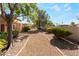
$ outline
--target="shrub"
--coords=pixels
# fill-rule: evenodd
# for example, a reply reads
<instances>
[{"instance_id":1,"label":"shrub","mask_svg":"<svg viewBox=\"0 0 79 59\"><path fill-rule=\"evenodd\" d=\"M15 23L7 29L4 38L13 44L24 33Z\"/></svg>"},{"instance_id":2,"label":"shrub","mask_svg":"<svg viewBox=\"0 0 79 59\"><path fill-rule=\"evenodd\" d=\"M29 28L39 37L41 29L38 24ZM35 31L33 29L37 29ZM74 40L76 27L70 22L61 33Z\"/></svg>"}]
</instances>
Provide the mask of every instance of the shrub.
<instances>
[{"instance_id":1,"label":"shrub","mask_svg":"<svg viewBox=\"0 0 79 59\"><path fill-rule=\"evenodd\" d=\"M52 28L49 28L47 29L46 30L47 33L52 33Z\"/></svg>"},{"instance_id":2,"label":"shrub","mask_svg":"<svg viewBox=\"0 0 79 59\"><path fill-rule=\"evenodd\" d=\"M18 30L14 30L13 32L12 30L13 38L17 38L19 34L19 31Z\"/></svg>"},{"instance_id":3,"label":"shrub","mask_svg":"<svg viewBox=\"0 0 79 59\"><path fill-rule=\"evenodd\" d=\"M29 27L23 27L22 32L27 32L31 29Z\"/></svg>"},{"instance_id":4,"label":"shrub","mask_svg":"<svg viewBox=\"0 0 79 59\"><path fill-rule=\"evenodd\" d=\"M48 33L52 33L52 28L53 30L54 26L50 26L46 28L46 32Z\"/></svg>"},{"instance_id":5,"label":"shrub","mask_svg":"<svg viewBox=\"0 0 79 59\"><path fill-rule=\"evenodd\" d=\"M4 48L4 44L6 43L7 36L8 36L7 32L0 32L0 49Z\"/></svg>"},{"instance_id":6,"label":"shrub","mask_svg":"<svg viewBox=\"0 0 79 59\"><path fill-rule=\"evenodd\" d=\"M52 31L53 34L55 34L55 36L60 37L66 37L70 35L71 35L71 33L68 29L62 28L53 28Z\"/></svg>"},{"instance_id":7,"label":"shrub","mask_svg":"<svg viewBox=\"0 0 79 59\"><path fill-rule=\"evenodd\" d=\"M4 39L0 39L0 49L4 48L4 44L6 43L6 40Z\"/></svg>"},{"instance_id":8,"label":"shrub","mask_svg":"<svg viewBox=\"0 0 79 59\"><path fill-rule=\"evenodd\" d=\"M7 39L8 33L6 32L0 32L0 39Z\"/></svg>"}]
</instances>

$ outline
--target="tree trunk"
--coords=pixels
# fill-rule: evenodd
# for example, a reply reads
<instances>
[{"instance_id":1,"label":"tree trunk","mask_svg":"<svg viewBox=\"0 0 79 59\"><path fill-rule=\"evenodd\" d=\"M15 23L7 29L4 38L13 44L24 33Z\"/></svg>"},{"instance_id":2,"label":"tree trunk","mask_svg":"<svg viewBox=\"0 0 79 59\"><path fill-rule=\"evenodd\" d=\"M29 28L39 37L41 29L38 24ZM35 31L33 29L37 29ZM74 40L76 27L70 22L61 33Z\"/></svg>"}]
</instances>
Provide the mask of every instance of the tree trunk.
<instances>
[{"instance_id":1,"label":"tree trunk","mask_svg":"<svg viewBox=\"0 0 79 59\"><path fill-rule=\"evenodd\" d=\"M41 28L41 22L42 21L38 20L38 29L40 32Z\"/></svg>"},{"instance_id":2,"label":"tree trunk","mask_svg":"<svg viewBox=\"0 0 79 59\"><path fill-rule=\"evenodd\" d=\"M12 40L12 22L10 21L11 22L7 22L7 30L8 34L7 41L7 46L1 50L3 51L8 50L9 46L10 47Z\"/></svg>"}]
</instances>

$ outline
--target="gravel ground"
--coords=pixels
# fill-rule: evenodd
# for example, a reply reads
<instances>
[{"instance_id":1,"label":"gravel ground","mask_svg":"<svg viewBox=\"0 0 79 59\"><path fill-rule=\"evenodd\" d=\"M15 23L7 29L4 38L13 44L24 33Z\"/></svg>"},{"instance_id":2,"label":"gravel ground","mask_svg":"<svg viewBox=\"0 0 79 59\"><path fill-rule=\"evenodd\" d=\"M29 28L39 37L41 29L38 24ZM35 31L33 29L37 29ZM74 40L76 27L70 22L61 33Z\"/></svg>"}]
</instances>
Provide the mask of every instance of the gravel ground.
<instances>
[{"instance_id":1,"label":"gravel ground","mask_svg":"<svg viewBox=\"0 0 79 59\"><path fill-rule=\"evenodd\" d=\"M19 56L62 56L62 55L55 47L55 46L59 48L64 54L64 55L71 56L79 56L79 48L76 47L79 47L79 46L76 46L65 41L60 39L54 40L53 37L55 35L42 33L40 32L41 33L35 32L37 33L29 33L31 34L30 37L29 42L28 40L27 44L23 49L18 55ZM27 39L26 37L24 40L17 42L14 43L14 47L12 47L6 52L6 56L15 56L19 51L22 47ZM22 33L21 35L23 35Z\"/></svg>"},{"instance_id":2,"label":"gravel ground","mask_svg":"<svg viewBox=\"0 0 79 59\"><path fill-rule=\"evenodd\" d=\"M20 56L62 56L62 55L55 47L50 44L50 40L47 39L49 38L47 38L42 34L44 33L36 33L31 35L29 40L27 44L24 49L23 49L19 55Z\"/></svg>"},{"instance_id":3,"label":"gravel ground","mask_svg":"<svg viewBox=\"0 0 79 59\"><path fill-rule=\"evenodd\" d=\"M5 54L5 56L12 56L16 55L16 54L22 47L27 39L27 37L24 37L26 38L22 40L18 40L21 38L17 39L17 42L13 42L13 46L11 46ZM19 37L22 36L20 37L24 36L28 36L27 32L25 35L25 33L21 33L19 36ZM15 40L16 40L16 39L15 38Z\"/></svg>"}]
</instances>

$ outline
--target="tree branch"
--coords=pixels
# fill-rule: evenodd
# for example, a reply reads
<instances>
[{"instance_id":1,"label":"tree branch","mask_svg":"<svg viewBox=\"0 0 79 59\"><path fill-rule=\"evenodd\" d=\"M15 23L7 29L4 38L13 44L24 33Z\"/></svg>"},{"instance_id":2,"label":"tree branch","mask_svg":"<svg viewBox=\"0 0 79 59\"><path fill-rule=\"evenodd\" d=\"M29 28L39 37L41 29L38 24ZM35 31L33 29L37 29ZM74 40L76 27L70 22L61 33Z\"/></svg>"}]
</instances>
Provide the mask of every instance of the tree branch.
<instances>
[{"instance_id":1,"label":"tree branch","mask_svg":"<svg viewBox=\"0 0 79 59\"><path fill-rule=\"evenodd\" d=\"M9 8L10 10L10 14L13 14L16 7L17 7L17 3L15 3L12 9L10 3L8 3Z\"/></svg>"},{"instance_id":2,"label":"tree branch","mask_svg":"<svg viewBox=\"0 0 79 59\"><path fill-rule=\"evenodd\" d=\"M6 19L5 18L5 14L6 14L3 8L2 3L0 3L1 14L2 18Z\"/></svg>"},{"instance_id":3,"label":"tree branch","mask_svg":"<svg viewBox=\"0 0 79 59\"><path fill-rule=\"evenodd\" d=\"M8 3L8 6L11 11L12 9L10 3Z\"/></svg>"},{"instance_id":4,"label":"tree branch","mask_svg":"<svg viewBox=\"0 0 79 59\"><path fill-rule=\"evenodd\" d=\"M3 8L2 3L0 3L1 13L3 16L5 13L5 12Z\"/></svg>"}]
</instances>

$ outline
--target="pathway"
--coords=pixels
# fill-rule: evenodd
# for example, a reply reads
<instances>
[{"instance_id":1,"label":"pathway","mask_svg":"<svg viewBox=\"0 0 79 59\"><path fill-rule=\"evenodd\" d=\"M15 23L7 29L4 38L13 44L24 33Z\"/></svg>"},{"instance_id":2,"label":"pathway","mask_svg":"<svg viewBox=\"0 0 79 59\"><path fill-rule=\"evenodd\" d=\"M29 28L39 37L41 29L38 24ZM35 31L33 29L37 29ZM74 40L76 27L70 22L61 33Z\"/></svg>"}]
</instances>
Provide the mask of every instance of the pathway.
<instances>
[{"instance_id":1,"label":"pathway","mask_svg":"<svg viewBox=\"0 0 79 59\"><path fill-rule=\"evenodd\" d=\"M25 45L23 47L16 55L23 56L62 56L63 54L55 47L50 44L50 40L48 39L46 34L39 32L40 33L31 34L28 40L28 42L26 41Z\"/></svg>"}]
</instances>

